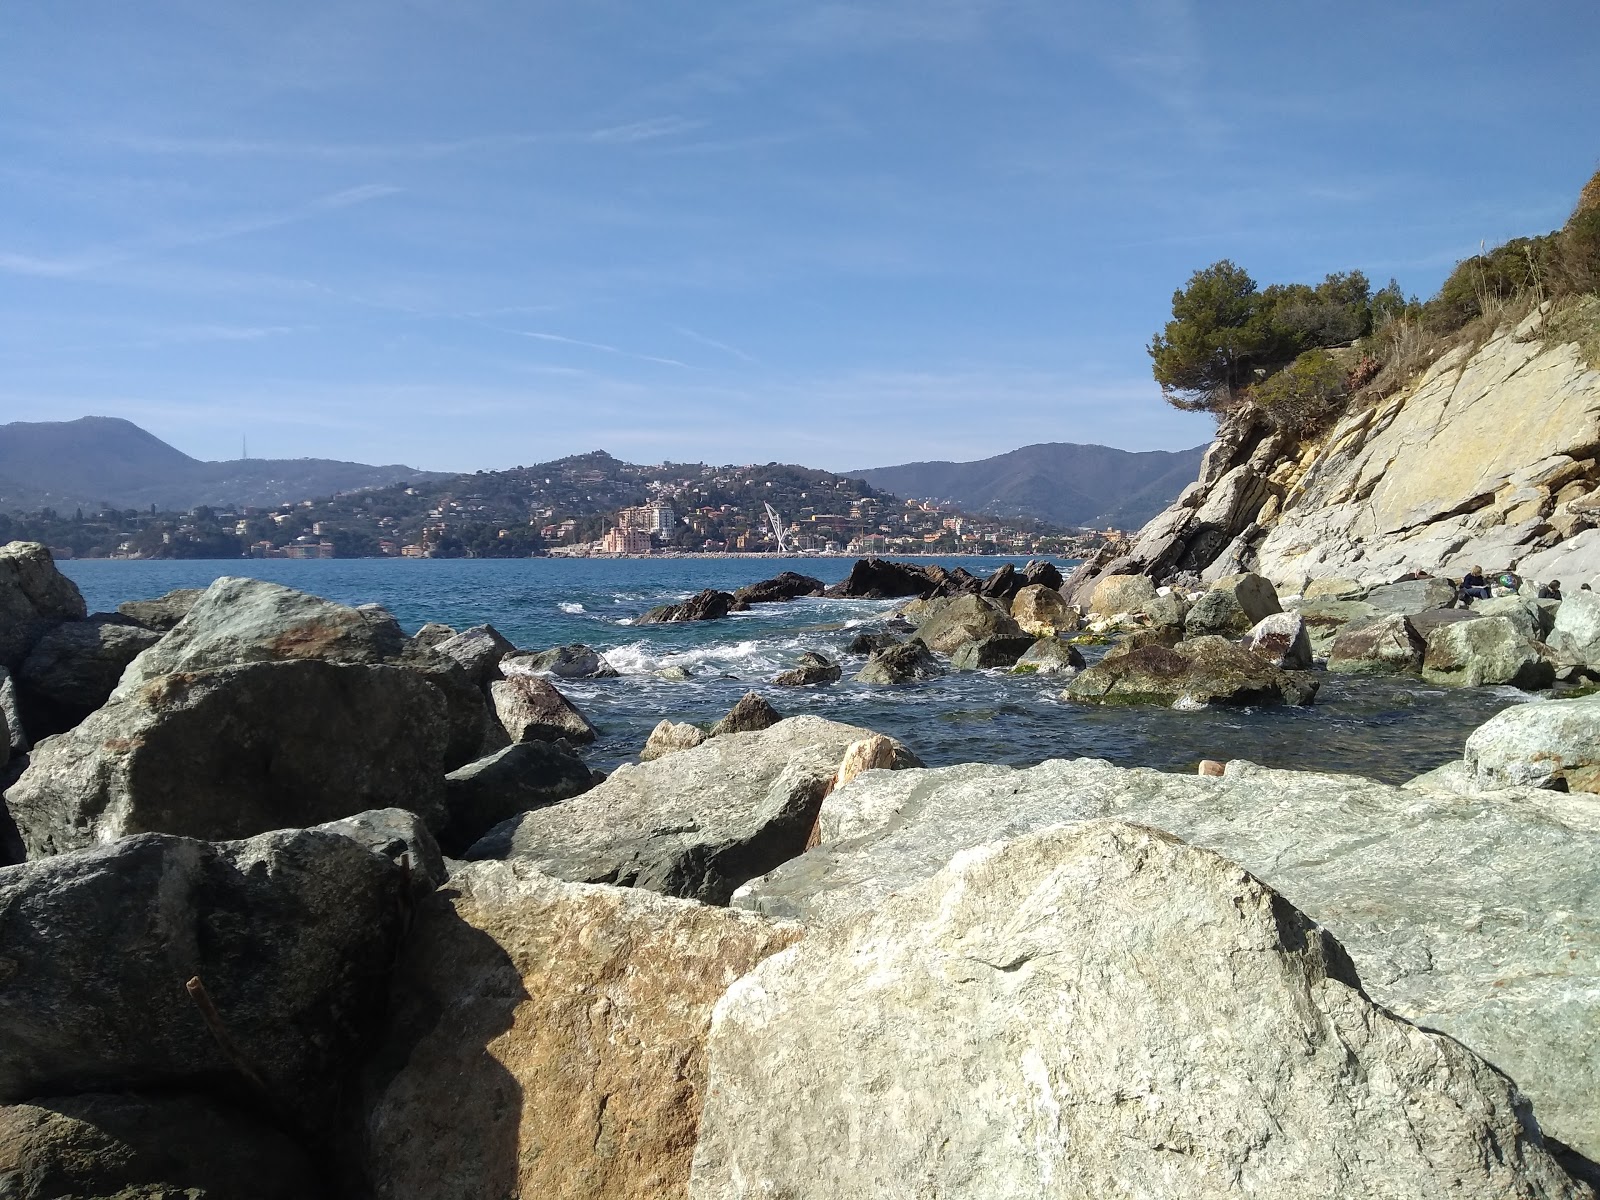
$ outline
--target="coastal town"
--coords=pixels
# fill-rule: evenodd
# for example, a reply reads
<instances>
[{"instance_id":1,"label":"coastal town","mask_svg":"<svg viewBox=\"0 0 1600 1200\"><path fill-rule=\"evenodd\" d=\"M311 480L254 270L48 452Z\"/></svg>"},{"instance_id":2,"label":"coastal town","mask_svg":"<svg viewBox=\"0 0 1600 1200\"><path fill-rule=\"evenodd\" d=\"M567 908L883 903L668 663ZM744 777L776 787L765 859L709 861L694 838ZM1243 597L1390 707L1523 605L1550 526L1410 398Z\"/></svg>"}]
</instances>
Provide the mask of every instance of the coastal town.
<instances>
[{"instance_id":1,"label":"coastal town","mask_svg":"<svg viewBox=\"0 0 1600 1200\"><path fill-rule=\"evenodd\" d=\"M351 492L271 506L200 506L183 513L116 509L0 515L0 536L44 541L58 558L468 558L763 554L840 555L995 554L1084 556L1124 537L1118 530L1066 530L1036 520L966 512L947 499L894 497L857 479L792 465L629 464L598 451L538 465Z\"/></svg>"}]
</instances>

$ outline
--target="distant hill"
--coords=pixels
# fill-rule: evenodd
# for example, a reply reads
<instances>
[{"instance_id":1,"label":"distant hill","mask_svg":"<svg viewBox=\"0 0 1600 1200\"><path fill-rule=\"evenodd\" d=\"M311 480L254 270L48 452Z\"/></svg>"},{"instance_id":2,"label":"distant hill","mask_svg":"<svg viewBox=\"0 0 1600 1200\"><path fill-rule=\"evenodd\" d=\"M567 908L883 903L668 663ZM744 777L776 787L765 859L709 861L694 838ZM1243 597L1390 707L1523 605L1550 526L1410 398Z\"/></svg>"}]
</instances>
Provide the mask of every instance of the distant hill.
<instances>
[{"instance_id":1,"label":"distant hill","mask_svg":"<svg viewBox=\"0 0 1600 1200\"><path fill-rule=\"evenodd\" d=\"M1131 452L1098 445L1044 442L975 462L922 462L845 472L902 497L949 501L964 509L1008 517L1029 516L1063 526L1138 528L1162 510L1196 477L1205 445L1179 452Z\"/></svg>"},{"instance_id":2,"label":"distant hill","mask_svg":"<svg viewBox=\"0 0 1600 1200\"><path fill-rule=\"evenodd\" d=\"M446 477L400 465L376 466L322 459L248 459L212 462L192 458L127 420L104 417L85 417L67 422L16 422L0 425L0 510L93 509L106 502L120 508L146 508L153 503L160 510L185 511L198 506L273 505L364 488Z\"/></svg>"}]
</instances>

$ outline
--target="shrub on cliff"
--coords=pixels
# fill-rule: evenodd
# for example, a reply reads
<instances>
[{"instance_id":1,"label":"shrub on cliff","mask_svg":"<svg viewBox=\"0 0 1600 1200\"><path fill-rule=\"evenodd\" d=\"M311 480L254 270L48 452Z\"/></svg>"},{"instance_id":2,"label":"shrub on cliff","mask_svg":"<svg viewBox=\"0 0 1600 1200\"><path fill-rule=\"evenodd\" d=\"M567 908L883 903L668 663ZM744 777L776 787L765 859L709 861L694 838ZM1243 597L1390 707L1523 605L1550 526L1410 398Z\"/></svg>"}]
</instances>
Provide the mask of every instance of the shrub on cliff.
<instances>
[{"instance_id":1,"label":"shrub on cliff","mask_svg":"<svg viewBox=\"0 0 1600 1200\"><path fill-rule=\"evenodd\" d=\"M1301 353L1290 365L1250 388L1250 397L1276 427L1298 434L1312 432L1324 425L1341 410L1347 395L1347 372L1327 350L1318 348Z\"/></svg>"}]
</instances>

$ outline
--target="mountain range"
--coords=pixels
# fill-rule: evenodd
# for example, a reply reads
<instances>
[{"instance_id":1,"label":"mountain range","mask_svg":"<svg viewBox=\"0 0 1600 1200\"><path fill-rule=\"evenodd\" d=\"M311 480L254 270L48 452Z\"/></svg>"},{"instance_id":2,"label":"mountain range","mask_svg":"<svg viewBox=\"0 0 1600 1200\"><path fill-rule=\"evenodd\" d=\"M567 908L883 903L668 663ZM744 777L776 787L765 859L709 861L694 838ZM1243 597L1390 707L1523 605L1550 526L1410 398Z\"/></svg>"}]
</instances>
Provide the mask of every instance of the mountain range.
<instances>
[{"instance_id":1,"label":"mountain range","mask_svg":"<svg viewBox=\"0 0 1600 1200\"><path fill-rule=\"evenodd\" d=\"M64 422L14 422L0 426L0 510L94 510L107 503L120 509L154 506L163 511L186 511L197 506L272 505L362 488L447 477L401 465L376 466L314 458L205 461L192 458L126 419L90 416Z\"/></svg>"},{"instance_id":2,"label":"mountain range","mask_svg":"<svg viewBox=\"0 0 1600 1200\"><path fill-rule=\"evenodd\" d=\"M900 497L948 502L964 510L1006 517L1031 516L1059 526L1136 529L1160 512L1196 477L1205 445L1182 451L1131 452L1099 445L1056 442L1031 445L993 457L970 462L931 461L843 472Z\"/></svg>"}]
</instances>

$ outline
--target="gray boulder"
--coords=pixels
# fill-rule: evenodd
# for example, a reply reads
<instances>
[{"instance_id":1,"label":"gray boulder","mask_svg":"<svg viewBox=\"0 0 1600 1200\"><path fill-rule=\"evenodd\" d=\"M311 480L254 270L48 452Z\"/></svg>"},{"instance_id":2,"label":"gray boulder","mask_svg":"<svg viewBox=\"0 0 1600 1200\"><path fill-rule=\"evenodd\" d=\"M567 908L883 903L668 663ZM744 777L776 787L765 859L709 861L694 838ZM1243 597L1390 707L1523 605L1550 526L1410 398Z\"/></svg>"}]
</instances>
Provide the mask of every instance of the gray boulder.
<instances>
[{"instance_id":1,"label":"gray boulder","mask_svg":"<svg viewBox=\"0 0 1600 1200\"><path fill-rule=\"evenodd\" d=\"M1553 651L1565 660L1591 667L1600 667L1600 593L1579 590L1566 597L1556 610L1548 643Z\"/></svg>"},{"instance_id":2,"label":"gray boulder","mask_svg":"<svg viewBox=\"0 0 1600 1200\"><path fill-rule=\"evenodd\" d=\"M35 1098L26 1103L0 1109L0 1192L10 1200L61 1200L65 1198L115 1198L119 1200L302 1200L322 1193L320 1176L303 1150L287 1134L230 1106L200 1095L126 1092Z\"/></svg>"},{"instance_id":3,"label":"gray boulder","mask_svg":"<svg viewBox=\"0 0 1600 1200\"><path fill-rule=\"evenodd\" d=\"M1519 704L1501 711L1467 737L1464 758L1468 770L1481 787L1523 786L1589 793L1600 792L1600 694L1573 699Z\"/></svg>"},{"instance_id":4,"label":"gray boulder","mask_svg":"<svg viewBox=\"0 0 1600 1200\"><path fill-rule=\"evenodd\" d=\"M1484 600L1474 601L1469 612L1482 616L1501 616L1510 620L1526 640L1542 642L1549 637L1553 629L1554 618L1560 602L1512 595Z\"/></svg>"},{"instance_id":5,"label":"gray boulder","mask_svg":"<svg viewBox=\"0 0 1600 1200\"><path fill-rule=\"evenodd\" d=\"M1480 619L1484 614L1471 609L1454 608L1456 609L1431 609L1407 615L1406 619L1420 638L1426 644L1434 631L1444 626Z\"/></svg>"},{"instance_id":6,"label":"gray boulder","mask_svg":"<svg viewBox=\"0 0 1600 1200\"><path fill-rule=\"evenodd\" d=\"M42 635L18 669L16 680L29 727L38 738L70 729L107 701L130 661L161 638L160 634L118 618L92 617L82 621L64 622Z\"/></svg>"},{"instance_id":7,"label":"gray boulder","mask_svg":"<svg viewBox=\"0 0 1600 1200\"><path fill-rule=\"evenodd\" d=\"M1061 694L1063 699L1102 704L1161 704L1181 708L1197 708L1209 705L1310 705L1313 701L1320 683L1310 672L1283 670L1245 648L1222 637L1210 636L1181 641L1171 648L1157 644L1139 646L1124 653L1111 654L1076 675Z\"/></svg>"},{"instance_id":8,"label":"gray boulder","mask_svg":"<svg viewBox=\"0 0 1600 1200\"><path fill-rule=\"evenodd\" d=\"M282 830L243 841L212 843L156 834L0 870L0 943L5 980L0 990L0 1103L17 1103L37 1096L114 1089L203 1089L215 1095L264 1100L319 1132L332 1114L346 1079L377 1027L407 908L402 873L393 863L343 836L316 830ZM238 1053L237 1061L225 1053L184 983L198 977Z\"/></svg>"},{"instance_id":9,"label":"gray boulder","mask_svg":"<svg viewBox=\"0 0 1600 1200\"><path fill-rule=\"evenodd\" d=\"M635 624L640 625L708 620L725 618L732 609L734 602L734 594L714 589L705 589L680 603L658 606L650 609L635 620Z\"/></svg>"},{"instance_id":10,"label":"gray boulder","mask_svg":"<svg viewBox=\"0 0 1600 1200\"><path fill-rule=\"evenodd\" d=\"M653 729L640 753L641 762L648 762L682 750L690 749L703 743L708 738L706 731L688 722L678 723L663 718Z\"/></svg>"},{"instance_id":11,"label":"gray boulder","mask_svg":"<svg viewBox=\"0 0 1600 1200\"><path fill-rule=\"evenodd\" d=\"M1409 674L1420 670L1426 645L1405 616L1392 615L1374 619L1365 624L1346 628L1334 638L1329 648L1327 665L1329 671L1355 674Z\"/></svg>"},{"instance_id":12,"label":"gray boulder","mask_svg":"<svg viewBox=\"0 0 1600 1200\"><path fill-rule=\"evenodd\" d=\"M204 589L174 589L155 599L125 602L118 605L117 612L145 629L164 634L177 625L203 594Z\"/></svg>"},{"instance_id":13,"label":"gray boulder","mask_svg":"<svg viewBox=\"0 0 1600 1200\"><path fill-rule=\"evenodd\" d=\"M1309 1194L1341 1200L1379 1196L1588 1197L1555 1163L1514 1084L1454 1039L1418 1027L1373 1003L1335 936L1231 861L1145 826L1099 820L966 850L937 873L854 918L814 932L735 983L717 1005L708 1048L710 1076L689 1191L698 1200L776 1195L801 1200L870 1195L1223 1198Z\"/></svg>"},{"instance_id":14,"label":"gray boulder","mask_svg":"<svg viewBox=\"0 0 1600 1200\"><path fill-rule=\"evenodd\" d=\"M601 785L572 799L522 815L498 826L468 852L468 859L523 859L556 879L637 887L723 905L735 887L803 851L817 814L847 748L871 731L814 717L793 717L758 732L725 734L655 761L618 767ZM916 758L897 744L901 764L916 765Z\"/></svg>"},{"instance_id":15,"label":"gray boulder","mask_svg":"<svg viewBox=\"0 0 1600 1200\"><path fill-rule=\"evenodd\" d=\"M876 651L901 644L901 638L892 632L867 632L855 635L845 646L845 653L853 655L869 655Z\"/></svg>"},{"instance_id":16,"label":"gray boulder","mask_svg":"<svg viewBox=\"0 0 1600 1200\"><path fill-rule=\"evenodd\" d=\"M490 684L490 701L498 721L512 742L567 740L576 743L591 743L598 734L593 725L555 686L541 676L516 674Z\"/></svg>"},{"instance_id":17,"label":"gray boulder","mask_svg":"<svg viewBox=\"0 0 1600 1200\"><path fill-rule=\"evenodd\" d=\"M1094 586L1089 605L1090 611L1097 615L1109 616L1125 613L1142 613L1148 604L1156 598L1157 590L1153 581L1146 576L1135 574L1109 574L1101 577Z\"/></svg>"},{"instance_id":18,"label":"gray boulder","mask_svg":"<svg viewBox=\"0 0 1600 1200\"><path fill-rule=\"evenodd\" d=\"M391 808L371 810L318 825L314 829L343 836L400 866L410 878L413 893L420 896L432 891L446 882L447 872L438 841L421 818L406 810Z\"/></svg>"},{"instance_id":19,"label":"gray boulder","mask_svg":"<svg viewBox=\"0 0 1600 1200\"><path fill-rule=\"evenodd\" d=\"M740 890L733 903L816 926L852 919L937 872L960 850L1060 824L1109 817L1151 825L1226 856L1278 889L1346 946L1372 999L1408 1020L1454 1037L1507 1072L1533 1101L1545 1131L1593 1158L1600 1157L1600 1018L1600 895L1593 886L1593 864L1600 856L1600 814L1588 799L1528 790L1513 803L1501 794L1440 795L1338 775L1271 770L1231 761L1221 777L1179 775L1079 760L1046 762L1026 770L975 765L865 775L829 795L819 818L820 846ZM1556 706L1530 703L1508 713Z\"/></svg>"},{"instance_id":20,"label":"gray boulder","mask_svg":"<svg viewBox=\"0 0 1600 1200\"><path fill-rule=\"evenodd\" d=\"M950 656L951 669L965 671L1013 666L1021 656L1032 648L1037 640L1034 634L993 635L966 642L957 648Z\"/></svg>"},{"instance_id":21,"label":"gray boulder","mask_svg":"<svg viewBox=\"0 0 1600 1200\"><path fill-rule=\"evenodd\" d=\"M1031 647L1018 658L1011 671L1016 674L1051 674L1072 675L1086 667L1086 661L1077 647L1058 637L1048 636L1039 638Z\"/></svg>"},{"instance_id":22,"label":"gray boulder","mask_svg":"<svg viewBox=\"0 0 1600 1200\"><path fill-rule=\"evenodd\" d=\"M1457 587L1445 578L1426 578L1414 580L1407 580L1372 588L1362 597L1363 601L1372 606L1382 615L1407 615L1433 609L1448 609L1456 606L1458 594Z\"/></svg>"},{"instance_id":23,"label":"gray boulder","mask_svg":"<svg viewBox=\"0 0 1600 1200\"><path fill-rule=\"evenodd\" d=\"M796 667L778 674L773 681L776 686L811 686L832 684L842 678L842 668L824 656L815 652L807 651L802 654Z\"/></svg>"},{"instance_id":24,"label":"gray boulder","mask_svg":"<svg viewBox=\"0 0 1600 1200\"><path fill-rule=\"evenodd\" d=\"M953 598L921 623L912 638L931 650L943 654L951 654L965 643L995 636L1023 637L1027 636L1005 608L982 596L967 594Z\"/></svg>"},{"instance_id":25,"label":"gray boulder","mask_svg":"<svg viewBox=\"0 0 1600 1200\"><path fill-rule=\"evenodd\" d=\"M618 672L598 653L586 644L572 644L538 652L515 653L500 662L501 670L507 674L520 673L545 673L564 679L597 678L609 678L617 676Z\"/></svg>"},{"instance_id":26,"label":"gray boulder","mask_svg":"<svg viewBox=\"0 0 1600 1200\"><path fill-rule=\"evenodd\" d=\"M489 624L481 624L436 642L432 647L435 652L456 662L477 687L486 688L490 682L501 677L501 660L516 651L514 645Z\"/></svg>"},{"instance_id":27,"label":"gray boulder","mask_svg":"<svg viewBox=\"0 0 1600 1200\"><path fill-rule=\"evenodd\" d=\"M1260 621L1282 609L1271 583L1259 575L1243 574L1220 579L1196 600L1182 620L1186 637L1211 635L1236 638L1247 635Z\"/></svg>"},{"instance_id":28,"label":"gray boulder","mask_svg":"<svg viewBox=\"0 0 1600 1200\"><path fill-rule=\"evenodd\" d=\"M1313 653L1305 621L1299 613L1280 613L1263 617L1250 631L1245 640L1246 648L1272 665L1284 670L1309 670L1313 664Z\"/></svg>"},{"instance_id":29,"label":"gray boulder","mask_svg":"<svg viewBox=\"0 0 1600 1200\"><path fill-rule=\"evenodd\" d=\"M427 622L410 638L413 643L426 648L435 648L441 643L457 635L457 631L451 625L435 622Z\"/></svg>"},{"instance_id":30,"label":"gray boulder","mask_svg":"<svg viewBox=\"0 0 1600 1200\"><path fill-rule=\"evenodd\" d=\"M517 815L579 795L594 786L594 778L588 767L565 742L530 741L513 744L490 756L449 773L445 779L446 820L438 838L446 853L459 856L493 827Z\"/></svg>"},{"instance_id":31,"label":"gray boulder","mask_svg":"<svg viewBox=\"0 0 1600 1200\"><path fill-rule=\"evenodd\" d=\"M767 729L779 723L782 719L781 714L758 694L752 691L745 693L723 718L713 725L708 736L715 737L731 734L755 732Z\"/></svg>"},{"instance_id":32,"label":"gray boulder","mask_svg":"<svg viewBox=\"0 0 1600 1200\"><path fill-rule=\"evenodd\" d=\"M854 679L868 684L891 685L930 680L944 674L944 669L930 651L921 642L911 641L874 651Z\"/></svg>"},{"instance_id":33,"label":"gray boulder","mask_svg":"<svg viewBox=\"0 0 1600 1200\"><path fill-rule=\"evenodd\" d=\"M1512 620L1505 616L1487 616L1476 620L1449 624L1436 628L1427 639L1421 674L1427 682L1446 686L1469 687L1507 684L1527 690L1547 689L1554 683L1555 667L1541 647L1523 635Z\"/></svg>"},{"instance_id":34,"label":"gray boulder","mask_svg":"<svg viewBox=\"0 0 1600 1200\"><path fill-rule=\"evenodd\" d=\"M36 745L26 772L5 798L31 856L58 854L143 831L212 839L245 837L273 829L308 826L375 808L402 807L437 825L443 814L444 707L436 689L414 673L396 667L302 661L225 667L160 677L107 703L76 728Z\"/></svg>"},{"instance_id":35,"label":"gray boulder","mask_svg":"<svg viewBox=\"0 0 1600 1200\"><path fill-rule=\"evenodd\" d=\"M1305 622L1314 657L1326 658L1335 637L1346 628L1366 624L1380 615L1376 608L1358 600L1319 599L1303 603L1297 611Z\"/></svg>"},{"instance_id":36,"label":"gray boulder","mask_svg":"<svg viewBox=\"0 0 1600 1200\"><path fill-rule=\"evenodd\" d=\"M49 628L63 621L80 620L87 615L86 605L75 584L59 572L47 548L40 543L13 541L0 547L0 666L13 669L19 666L37 641Z\"/></svg>"}]
</instances>

